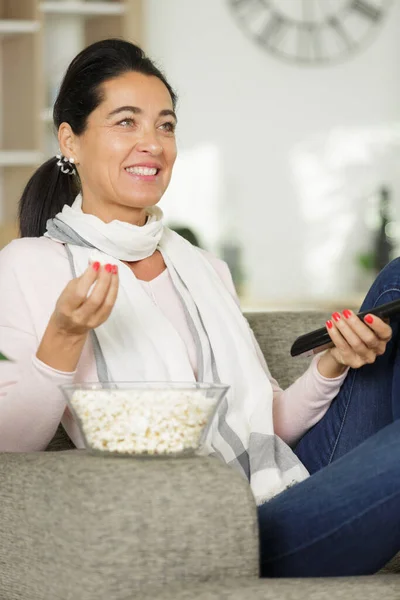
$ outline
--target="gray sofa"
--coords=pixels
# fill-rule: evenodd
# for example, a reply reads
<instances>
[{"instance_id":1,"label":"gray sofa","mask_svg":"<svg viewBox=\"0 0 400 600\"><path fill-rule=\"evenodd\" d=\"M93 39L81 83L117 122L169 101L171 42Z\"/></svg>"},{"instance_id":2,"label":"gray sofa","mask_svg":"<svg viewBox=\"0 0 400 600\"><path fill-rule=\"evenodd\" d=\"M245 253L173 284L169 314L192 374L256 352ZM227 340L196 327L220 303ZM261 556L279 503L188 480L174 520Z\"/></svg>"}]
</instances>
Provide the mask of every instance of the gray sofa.
<instances>
[{"instance_id":1,"label":"gray sofa","mask_svg":"<svg viewBox=\"0 0 400 600\"><path fill-rule=\"evenodd\" d=\"M400 598L400 562L395 560L379 574L371 577L269 580L258 578L258 540L255 504L248 485L240 476L214 458L158 459L102 458L74 448L60 427L46 453L0 454L0 599L5 600L126 600L153 598L172 599L244 599L320 600L345 598L394 600ZM326 315L312 312L283 313L253 313L246 315L265 353L271 372L285 387L306 368L307 358L290 359L289 346L297 335L323 323Z\"/></svg>"}]
</instances>

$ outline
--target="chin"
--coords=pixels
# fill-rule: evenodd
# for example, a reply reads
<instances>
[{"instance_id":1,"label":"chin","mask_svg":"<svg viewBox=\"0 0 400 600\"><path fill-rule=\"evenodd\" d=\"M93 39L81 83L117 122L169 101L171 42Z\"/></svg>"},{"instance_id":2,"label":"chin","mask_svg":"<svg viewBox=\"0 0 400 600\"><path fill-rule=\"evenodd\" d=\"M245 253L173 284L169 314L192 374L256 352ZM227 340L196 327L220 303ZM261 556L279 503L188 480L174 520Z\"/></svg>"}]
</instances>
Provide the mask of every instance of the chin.
<instances>
[{"instance_id":1,"label":"chin","mask_svg":"<svg viewBox=\"0 0 400 600\"><path fill-rule=\"evenodd\" d=\"M161 199L161 195L135 195L133 196L131 195L124 200L124 204L131 207L138 208L146 208L157 205Z\"/></svg>"}]
</instances>

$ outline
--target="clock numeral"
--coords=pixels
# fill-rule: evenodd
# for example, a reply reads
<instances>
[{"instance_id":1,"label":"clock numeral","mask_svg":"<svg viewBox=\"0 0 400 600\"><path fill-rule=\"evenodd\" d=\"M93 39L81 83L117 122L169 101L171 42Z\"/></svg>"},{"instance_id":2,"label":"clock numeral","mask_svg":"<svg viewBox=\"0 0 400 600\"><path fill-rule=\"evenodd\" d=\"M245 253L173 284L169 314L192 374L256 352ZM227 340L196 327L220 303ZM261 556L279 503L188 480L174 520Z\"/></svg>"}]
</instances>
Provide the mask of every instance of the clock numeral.
<instances>
[{"instance_id":1,"label":"clock numeral","mask_svg":"<svg viewBox=\"0 0 400 600\"><path fill-rule=\"evenodd\" d=\"M282 38L287 27L287 24L285 20L281 15L273 14L267 23L262 30L258 35L258 39L265 45L269 47L277 47Z\"/></svg>"},{"instance_id":2,"label":"clock numeral","mask_svg":"<svg viewBox=\"0 0 400 600\"><path fill-rule=\"evenodd\" d=\"M333 16L329 18L327 22L330 27L332 27L344 43L345 44L347 48L351 48L352 42L344 28L341 22L337 17Z\"/></svg>"},{"instance_id":3,"label":"clock numeral","mask_svg":"<svg viewBox=\"0 0 400 600\"><path fill-rule=\"evenodd\" d=\"M373 21L377 21L381 18L382 14L381 9L367 1L363 0L353 0L351 7L353 11L354 10L364 17L369 19Z\"/></svg>"}]
</instances>

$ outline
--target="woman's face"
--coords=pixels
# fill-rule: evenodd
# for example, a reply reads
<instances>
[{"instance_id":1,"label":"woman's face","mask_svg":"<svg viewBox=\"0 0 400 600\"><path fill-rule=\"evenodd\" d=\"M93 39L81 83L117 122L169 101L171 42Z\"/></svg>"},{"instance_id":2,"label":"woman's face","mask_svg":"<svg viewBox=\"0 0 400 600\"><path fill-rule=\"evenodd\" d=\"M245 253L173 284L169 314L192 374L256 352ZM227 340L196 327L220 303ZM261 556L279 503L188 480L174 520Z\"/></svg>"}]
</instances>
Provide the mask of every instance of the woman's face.
<instances>
[{"instance_id":1,"label":"woman's face","mask_svg":"<svg viewBox=\"0 0 400 600\"><path fill-rule=\"evenodd\" d=\"M80 136L73 137L73 151L82 185L83 201L83 210L97 215L106 222L115 219L141 224L146 221L144 208L157 204L168 187L177 153L175 135L176 119L170 95L164 84L156 76L148 76L134 72L128 72L103 84L102 89L105 98L89 116L85 132Z\"/></svg>"}]
</instances>

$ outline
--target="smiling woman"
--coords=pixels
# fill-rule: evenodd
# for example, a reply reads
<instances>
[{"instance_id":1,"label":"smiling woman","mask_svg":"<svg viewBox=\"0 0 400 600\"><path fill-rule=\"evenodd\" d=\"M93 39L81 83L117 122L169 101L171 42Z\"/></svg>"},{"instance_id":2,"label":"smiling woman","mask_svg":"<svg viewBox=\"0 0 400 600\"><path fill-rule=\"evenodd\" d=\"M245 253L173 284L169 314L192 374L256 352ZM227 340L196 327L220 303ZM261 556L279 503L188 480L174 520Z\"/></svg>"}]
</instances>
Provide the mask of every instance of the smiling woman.
<instances>
[{"instance_id":1,"label":"smiling woman","mask_svg":"<svg viewBox=\"0 0 400 600\"><path fill-rule=\"evenodd\" d=\"M72 61L63 81L53 112L61 153L40 167L30 180L20 202L21 239L15 240L0 252L0 282L6 282L0 293L0 347L18 369L0 392L0 451L32 452L46 449L60 424L78 449L86 446L59 387L64 384L91 385L95 382L162 382L221 384L230 388L213 417L200 452L219 458L247 479L259 507L262 574L278 576L337 575L374 572L400 549L400 366L400 327L368 315L363 322L353 312L334 313L326 328L334 346L314 358L305 374L284 391L271 375L249 325L242 314L227 266L163 225L163 213L157 205L169 183L176 156L176 96L162 74L136 45L112 38L89 46ZM381 274L367 298L364 310L399 297L398 263L394 262ZM117 435L131 435L136 425L129 422Z\"/></svg>"}]
</instances>

